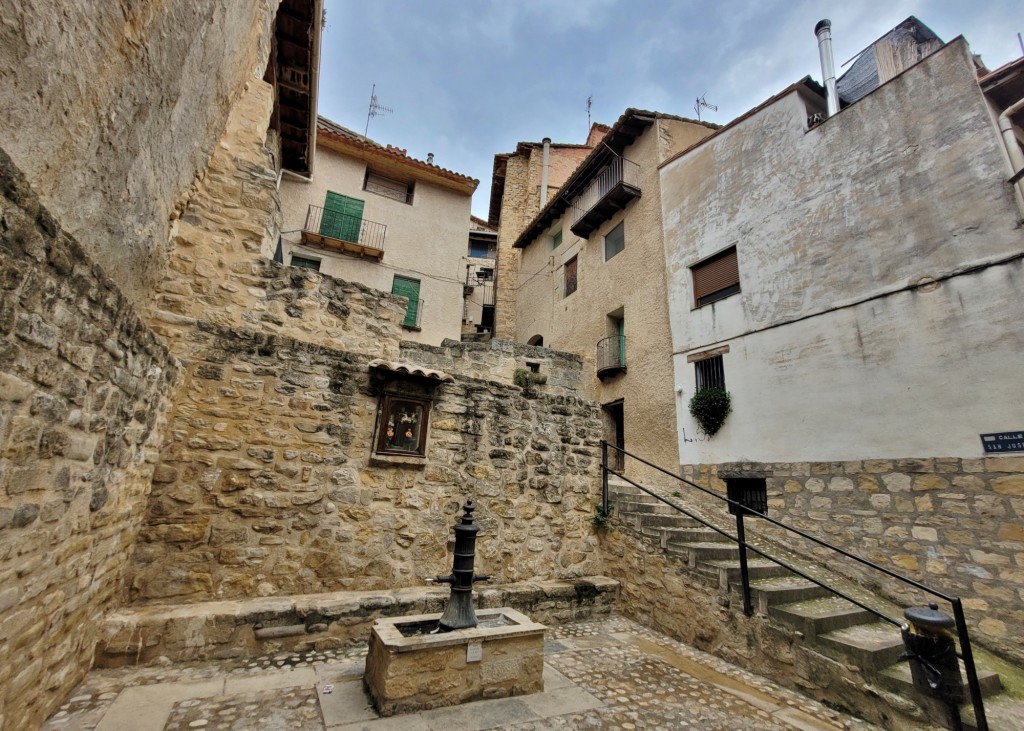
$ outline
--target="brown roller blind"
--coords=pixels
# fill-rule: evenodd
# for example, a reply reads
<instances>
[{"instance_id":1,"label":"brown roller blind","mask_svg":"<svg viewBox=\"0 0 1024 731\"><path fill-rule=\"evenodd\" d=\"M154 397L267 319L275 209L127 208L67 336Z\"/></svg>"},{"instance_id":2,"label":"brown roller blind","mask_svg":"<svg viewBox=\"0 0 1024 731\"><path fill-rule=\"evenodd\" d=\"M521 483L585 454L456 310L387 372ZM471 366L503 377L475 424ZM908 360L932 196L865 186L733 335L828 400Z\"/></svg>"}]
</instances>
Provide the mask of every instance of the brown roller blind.
<instances>
[{"instance_id":1,"label":"brown roller blind","mask_svg":"<svg viewBox=\"0 0 1024 731\"><path fill-rule=\"evenodd\" d=\"M565 297L575 292L577 288L577 258L574 257L564 264L565 292Z\"/></svg>"},{"instance_id":2,"label":"brown roller blind","mask_svg":"<svg viewBox=\"0 0 1024 731\"><path fill-rule=\"evenodd\" d=\"M697 265L692 268L694 286L695 300L698 304L702 304L701 300L708 296L732 287L739 287L739 278L737 254L736 246L731 248Z\"/></svg>"}]
</instances>

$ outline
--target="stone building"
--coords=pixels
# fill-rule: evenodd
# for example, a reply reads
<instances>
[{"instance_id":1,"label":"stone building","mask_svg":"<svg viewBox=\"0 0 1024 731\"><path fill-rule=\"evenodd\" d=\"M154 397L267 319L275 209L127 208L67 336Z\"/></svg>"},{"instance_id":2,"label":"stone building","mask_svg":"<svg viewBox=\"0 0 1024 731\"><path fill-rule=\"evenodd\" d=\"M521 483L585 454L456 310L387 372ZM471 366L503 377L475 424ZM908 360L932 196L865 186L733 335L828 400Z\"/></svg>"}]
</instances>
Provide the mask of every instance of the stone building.
<instances>
[{"instance_id":1,"label":"stone building","mask_svg":"<svg viewBox=\"0 0 1024 731\"><path fill-rule=\"evenodd\" d=\"M713 132L714 126L660 113L628 109L545 206L530 221L512 245L522 254L516 303L516 340L584 355L588 361L590 394L602 405L606 439L662 466L675 463L675 407L662 235L658 164Z\"/></svg>"},{"instance_id":2,"label":"stone building","mask_svg":"<svg viewBox=\"0 0 1024 731\"><path fill-rule=\"evenodd\" d=\"M488 223L498 228L498 267L500 272L496 285L496 306L495 337L514 340L517 336L515 324L517 293L519 278L520 254L512 245L529 222L568 178L609 129L605 124L593 123L584 144L554 143L547 139L541 142L519 142L514 152L495 155L494 162Z\"/></svg>"},{"instance_id":3,"label":"stone building","mask_svg":"<svg viewBox=\"0 0 1024 731\"><path fill-rule=\"evenodd\" d=\"M410 157L404 149L378 143L321 117L317 121L316 168L311 177L285 175L281 184L283 227L280 261L404 296L409 300L402 325L409 340L437 344L446 338L459 339L461 334L466 230L472 194L479 182L433 164Z\"/></svg>"},{"instance_id":4,"label":"stone building","mask_svg":"<svg viewBox=\"0 0 1024 731\"><path fill-rule=\"evenodd\" d=\"M1024 635L1024 476L1024 456L990 454L981 435L1024 427L1024 401L1016 397L1022 344L1015 303L1021 294L1024 239L1020 201L1008 179L1024 162L1011 165L1008 151L1020 158L1021 111L1008 118L1018 137L1006 146L995 121L1023 92L1021 61L991 74L979 68L963 39L957 38L824 120L821 87L804 79L664 163L660 171L673 358L678 395L678 452L685 474L705 479L727 471L767 476L772 513L911 577L961 596L982 632L995 642L1018 646ZM708 438L690 416L686 404L702 385L723 385L732 396L732 411L720 432Z\"/></svg>"}]
</instances>

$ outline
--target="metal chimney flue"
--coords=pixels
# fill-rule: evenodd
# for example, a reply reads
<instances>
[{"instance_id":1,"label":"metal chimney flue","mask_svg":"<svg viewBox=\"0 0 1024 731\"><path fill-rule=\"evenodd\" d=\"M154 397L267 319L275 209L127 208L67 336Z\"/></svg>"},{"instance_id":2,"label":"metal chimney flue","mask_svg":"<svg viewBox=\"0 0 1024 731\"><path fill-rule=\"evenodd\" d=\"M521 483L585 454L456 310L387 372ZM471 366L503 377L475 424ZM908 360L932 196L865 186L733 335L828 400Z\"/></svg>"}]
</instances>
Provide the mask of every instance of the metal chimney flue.
<instances>
[{"instance_id":1,"label":"metal chimney flue","mask_svg":"<svg viewBox=\"0 0 1024 731\"><path fill-rule=\"evenodd\" d=\"M548 183L549 175L550 153L551 139L546 136L543 140L543 148L541 178L539 196L539 203L541 208L544 208L548 199Z\"/></svg>"},{"instance_id":2,"label":"metal chimney flue","mask_svg":"<svg viewBox=\"0 0 1024 731\"><path fill-rule=\"evenodd\" d=\"M832 116L838 112L839 108L832 48L831 23L829 19L823 19L816 24L814 32L817 38L824 85L826 89L827 99L828 117Z\"/></svg>"}]
</instances>

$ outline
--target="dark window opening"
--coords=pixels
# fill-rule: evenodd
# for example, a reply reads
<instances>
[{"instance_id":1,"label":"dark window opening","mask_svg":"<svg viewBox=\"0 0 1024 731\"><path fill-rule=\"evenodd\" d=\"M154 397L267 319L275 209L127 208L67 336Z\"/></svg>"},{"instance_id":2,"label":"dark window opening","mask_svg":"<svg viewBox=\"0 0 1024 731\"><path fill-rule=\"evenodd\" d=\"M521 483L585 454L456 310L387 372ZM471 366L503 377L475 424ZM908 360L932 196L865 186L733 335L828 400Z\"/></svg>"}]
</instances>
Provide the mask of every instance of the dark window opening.
<instances>
[{"instance_id":1,"label":"dark window opening","mask_svg":"<svg viewBox=\"0 0 1024 731\"><path fill-rule=\"evenodd\" d=\"M577 289L577 257L572 258L564 264L564 296L568 296L574 293Z\"/></svg>"},{"instance_id":2,"label":"dark window opening","mask_svg":"<svg viewBox=\"0 0 1024 731\"><path fill-rule=\"evenodd\" d=\"M696 265L691 268L693 279L695 306L701 307L729 296L740 291L740 284L738 266L737 250L734 246Z\"/></svg>"},{"instance_id":3,"label":"dark window opening","mask_svg":"<svg viewBox=\"0 0 1024 731\"><path fill-rule=\"evenodd\" d=\"M700 391L706 388L714 388L725 389L724 370L723 356L719 355L701 360L695 362L696 384L696 390Z\"/></svg>"},{"instance_id":4,"label":"dark window opening","mask_svg":"<svg viewBox=\"0 0 1024 731\"><path fill-rule=\"evenodd\" d=\"M620 223L607 234L604 239L605 251L605 261L609 260L617 254L624 250L624 223Z\"/></svg>"},{"instance_id":5,"label":"dark window opening","mask_svg":"<svg viewBox=\"0 0 1024 731\"><path fill-rule=\"evenodd\" d=\"M292 254L290 258L290 265L294 267L306 269L319 272L321 265L321 261L318 259L309 258Z\"/></svg>"}]
</instances>

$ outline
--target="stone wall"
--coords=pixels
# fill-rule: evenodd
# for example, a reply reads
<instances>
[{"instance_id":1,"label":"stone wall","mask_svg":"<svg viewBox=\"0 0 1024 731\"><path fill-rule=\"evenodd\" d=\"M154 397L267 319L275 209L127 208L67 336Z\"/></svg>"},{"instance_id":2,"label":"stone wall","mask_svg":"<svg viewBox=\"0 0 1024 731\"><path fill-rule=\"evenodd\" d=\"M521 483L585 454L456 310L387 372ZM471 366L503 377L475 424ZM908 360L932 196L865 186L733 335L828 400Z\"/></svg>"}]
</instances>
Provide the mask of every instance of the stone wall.
<instances>
[{"instance_id":1,"label":"stone wall","mask_svg":"<svg viewBox=\"0 0 1024 731\"><path fill-rule=\"evenodd\" d=\"M272 40L269 31L278 0L168 0L154 4L129 0L44 0L40 2L7 4L0 32L0 95L7 111L0 123L0 134L13 160L22 168L44 202L131 299L142 301L161 271L167 239L169 219L214 148L230 108L247 78L262 78Z\"/></svg>"},{"instance_id":2,"label":"stone wall","mask_svg":"<svg viewBox=\"0 0 1024 731\"><path fill-rule=\"evenodd\" d=\"M962 598L972 636L989 649L1020 662L1024 656L1024 456L996 456L983 459L938 458L783 464L737 463L683 467L683 476L724 491L720 473L768 477L769 515L939 591ZM833 552L792 536L783 538L779 531L760 521L747 536L766 535L821 562L904 606L924 606L930 600L921 592L846 560L837 560Z\"/></svg>"},{"instance_id":3,"label":"stone wall","mask_svg":"<svg viewBox=\"0 0 1024 731\"><path fill-rule=\"evenodd\" d=\"M382 464L371 455L379 387L368 368L369 356L262 333L228 330L203 322L190 339L192 349L154 481L144 529L132 569L131 599L137 602L172 601L410 586L450 570L450 530L465 498L477 500L479 570L501 582L600 574L600 562L591 521L599 487L599 422L595 404L578 397L523 390L508 383L462 376L435 389L425 461L416 465Z\"/></svg>"},{"instance_id":4,"label":"stone wall","mask_svg":"<svg viewBox=\"0 0 1024 731\"><path fill-rule=\"evenodd\" d=\"M156 435L177 370L168 352L142 324L124 295L46 210L5 152L0 157L0 438L0 729L35 728L81 679L90 665L101 618L115 606L124 573L124 556L131 553L153 467Z\"/></svg>"}]
</instances>

